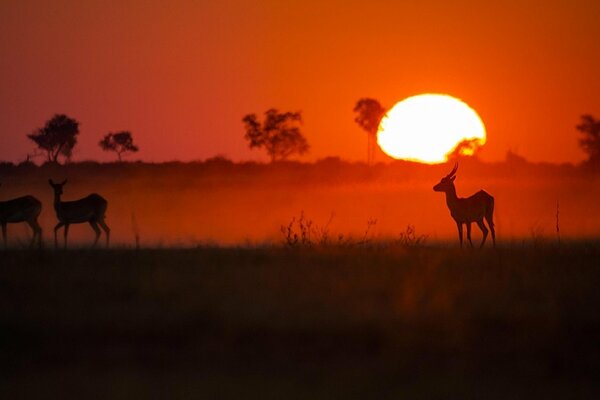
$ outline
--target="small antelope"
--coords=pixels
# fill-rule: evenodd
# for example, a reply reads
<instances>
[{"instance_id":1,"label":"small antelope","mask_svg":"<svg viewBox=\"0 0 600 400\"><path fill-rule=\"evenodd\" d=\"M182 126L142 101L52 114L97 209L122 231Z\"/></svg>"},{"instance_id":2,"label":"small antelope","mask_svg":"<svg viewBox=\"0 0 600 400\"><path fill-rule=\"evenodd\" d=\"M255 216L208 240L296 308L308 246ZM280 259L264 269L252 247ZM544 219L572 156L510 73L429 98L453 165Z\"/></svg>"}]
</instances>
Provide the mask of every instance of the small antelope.
<instances>
[{"instance_id":1,"label":"small antelope","mask_svg":"<svg viewBox=\"0 0 600 400\"><path fill-rule=\"evenodd\" d=\"M106 224L104 220L107 207L107 201L101 196L95 193L91 194L84 198L78 200L65 202L61 201L61 196L63 193L63 186L67 183L67 179L61 183L55 183L49 178L49 183L54 190L54 206L59 223L54 228L55 247L58 247L57 231L64 226L64 247L67 248L67 237L70 224L84 223L88 222L94 231L96 235L94 246L96 245L102 232L98 226L99 224L105 232L106 236L106 245L109 246L110 229Z\"/></svg>"},{"instance_id":2,"label":"small antelope","mask_svg":"<svg viewBox=\"0 0 600 400\"><path fill-rule=\"evenodd\" d=\"M7 248L7 223L14 223L25 222L33 229L33 235L30 246L33 247L37 239L38 246L41 247L42 241L42 230L37 219L41 212L42 206L41 202L34 197L29 195L5 201L0 202L0 222L2 229L4 247Z\"/></svg>"},{"instance_id":3,"label":"small antelope","mask_svg":"<svg viewBox=\"0 0 600 400\"><path fill-rule=\"evenodd\" d=\"M494 198L489 194L482 190L467 198L457 198L456 191L454 184L455 176L458 166L458 162L449 174L441 179L439 183L434 186L433 190L437 192L444 192L446 195L446 202L451 214L457 225L461 248L463 241L463 223L467 228L467 237L472 248L473 245L471 239L471 223L475 221L483 233L483 237L480 248L484 245L488 234L488 230L483 221L485 217L492 236L494 246L495 248L495 232L493 219L494 203Z\"/></svg>"}]
</instances>

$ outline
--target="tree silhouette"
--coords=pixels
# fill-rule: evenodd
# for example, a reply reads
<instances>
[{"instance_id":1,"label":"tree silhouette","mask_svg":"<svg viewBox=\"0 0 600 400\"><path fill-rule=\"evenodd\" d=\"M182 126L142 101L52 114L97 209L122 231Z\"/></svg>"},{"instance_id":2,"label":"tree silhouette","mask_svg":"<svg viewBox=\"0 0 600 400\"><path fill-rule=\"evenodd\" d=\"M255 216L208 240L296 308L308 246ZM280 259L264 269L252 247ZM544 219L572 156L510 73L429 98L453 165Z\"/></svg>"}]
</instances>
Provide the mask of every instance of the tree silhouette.
<instances>
[{"instance_id":1,"label":"tree silhouette","mask_svg":"<svg viewBox=\"0 0 600 400\"><path fill-rule=\"evenodd\" d=\"M380 104L378 100L370 98L360 98L357 102L353 110L357 114L354 120L362 129L366 131L368 136L367 149L367 161L370 165L374 161L375 151L376 136L380 122L387 110Z\"/></svg>"},{"instance_id":2,"label":"tree silhouette","mask_svg":"<svg viewBox=\"0 0 600 400\"><path fill-rule=\"evenodd\" d=\"M63 114L57 114L47 121L44 127L38 129L32 133L27 135L38 147L38 148L46 153L48 161L58 163L58 157L63 156L67 161L71 158L73 149L77 143L77 136L79 133L79 122Z\"/></svg>"},{"instance_id":3,"label":"tree silhouette","mask_svg":"<svg viewBox=\"0 0 600 400\"><path fill-rule=\"evenodd\" d=\"M600 120L596 120L592 115L586 114L581 116L581 123L575 127L585 136L579 139L579 143L584 152L588 154L588 162L597 166L600 166Z\"/></svg>"},{"instance_id":4,"label":"tree silhouette","mask_svg":"<svg viewBox=\"0 0 600 400\"><path fill-rule=\"evenodd\" d=\"M103 139L99 142L99 146L105 151L114 151L117 155L119 163L122 161L122 155L125 153L131 153L139 151L139 148L133 144L133 139L131 134L128 130L115 133L109 133L105 135Z\"/></svg>"},{"instance_id":5,"label":"tree silhouette","mask_svg":"<svg viewBox=\"0 0 600 400\"><path fill-rule=\"evenodd\" d=\"M299 126L302 122L301 112L289 112L281 113L274 109L270 109L265 112L264 120L262 123L258 121L256 114L248 114L241 120L244 124L246 133L244 137L249 143L249 148L264 148L272 161L285 160L294 153L301 155L307 153L310 148L306 139L302 134Z\"/></svg>"},{"instance_id":6,"label":"tree silhouette","mask_svg":"<svg viewBox=\"0 0 600 400\"><path fill-rule=\"evenodd\" d=\"M476 157L476 152L480 149L481 145L481 139L475 138L473 139L464 139L457 144L451 152L447 155L448 159L457 160L466 157Z\"/></svg>"}]
</instances>

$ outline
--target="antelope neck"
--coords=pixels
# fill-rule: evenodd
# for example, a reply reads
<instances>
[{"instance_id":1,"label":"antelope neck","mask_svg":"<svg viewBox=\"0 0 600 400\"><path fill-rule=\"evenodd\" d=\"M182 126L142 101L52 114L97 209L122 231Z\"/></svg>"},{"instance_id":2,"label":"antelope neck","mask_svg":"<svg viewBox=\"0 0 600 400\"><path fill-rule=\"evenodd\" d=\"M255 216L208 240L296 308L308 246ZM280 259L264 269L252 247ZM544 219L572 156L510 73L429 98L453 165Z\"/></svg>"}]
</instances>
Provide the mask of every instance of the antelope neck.
<instances>
[{"instance_id":1,"label":"antelope neck","mask_svg":"<svg viewBox=\"0 0 600 400\"><path fill-rule=\"evenodd\" d=\"M452 184L449 189L445 192L446 198L446 202L449 208L453 208L454 205L456 205L458 199L456 194L456 190L454 184Z\"/></svg>"}]
</instances>

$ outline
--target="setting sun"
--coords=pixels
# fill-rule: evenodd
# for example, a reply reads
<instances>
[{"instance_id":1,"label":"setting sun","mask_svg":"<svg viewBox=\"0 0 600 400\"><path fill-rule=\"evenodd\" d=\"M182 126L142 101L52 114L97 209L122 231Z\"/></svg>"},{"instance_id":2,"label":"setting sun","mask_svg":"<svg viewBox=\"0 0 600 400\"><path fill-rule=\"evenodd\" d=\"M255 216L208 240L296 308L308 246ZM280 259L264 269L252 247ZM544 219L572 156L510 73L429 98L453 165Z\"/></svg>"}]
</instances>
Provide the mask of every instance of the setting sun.
<instances>
[{"instance_id":1,"label":"setting sun","mask_svg":"<svg viewBox=\"0 0 600 400\"><path fill-rule=\"evenodd\" d=\"M388 111L380 123L378 134L378 143L384 152L393 158L428 163L439 163L447 161L448 154L459 148L460 153L466 155L472 155L477 148L485 144L486 134L484 124L476 112L464 102L448 95L436 94L424 94L410 97L401 101Z\"/></svg>"}]
</instances>

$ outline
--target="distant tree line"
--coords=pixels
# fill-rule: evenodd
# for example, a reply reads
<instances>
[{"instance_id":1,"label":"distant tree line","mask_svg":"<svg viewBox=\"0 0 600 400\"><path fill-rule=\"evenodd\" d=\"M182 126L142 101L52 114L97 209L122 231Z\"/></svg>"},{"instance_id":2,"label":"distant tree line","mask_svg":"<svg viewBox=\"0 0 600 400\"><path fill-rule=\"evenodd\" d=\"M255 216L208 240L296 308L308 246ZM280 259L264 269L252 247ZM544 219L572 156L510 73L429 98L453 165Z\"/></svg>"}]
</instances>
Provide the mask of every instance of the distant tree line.
<instances>
[{"instance_id":1,"label":"distant tree line","mask_svg":"<svg viewBox=\"0 0 600 400\"><path fill-rule=\"evenodd\" d=\"M265 111L263 121L259 120L256 114L248 114L242 118L245 131L244 139L248 142L249 148L262 148L266 151L272 162L286 159L295 154L302 155L308 152L310 148L307 140L301 131L302 119L301 112L281 112L273 108ZM376 136L380 122L387 110L376 99L368 98L361 98L357 102L353 110L356 114L355 121L361 128L367 132L367 163L371 164L374 160L376 145Z\"/></svg>"},{"instance_id":2,"label":"distant tree line","mask_svg":"<svg viewBox=\"0 0 600 400\"><path fill-rule=\"evenodd\" d=\"M38 150L45 154L48 162L55 163L59 163L60 157L66 162L70 161L75 147L77 143L77 138L79 134L79 127L80 123L76 120L64 114L57 114L47 121L43 127L37 129L32 133L26 136L34 142ZM127 153L137 152L139 149L133 142L132 134L128 131L113 133L107 133L99 143L99 145L104 151L112 151L116 153L118 161L122 161L122 156Z\"/></svg>"},{"instance_id":3,"label":"distant tree line","mask_svg":"<svg viewBox=\"0 0 600 400\"><path fill-rule=\"evenodd\" d=\"M273 107L264 113L264 117L260 121L256 114L248 114L242 118L245 132L244 137L250 148L264 149L272 162L286 160L294 154L301 155L305 154L311 149L306 138L301 131L302 121L301 112L281 112ZM44 155L49 163L69 162L78 140L80 122L64 114L56 114L42 126L26 136L37 146L36 151ZM355 122L368 134L367 155L367 163L371 164L374 160L378 127L387 110L374 98L360 98L354 106ZM600 169L600 120L589 114L584 114L576 128L582 135L579 139L579 145L588 156L587 165ZM102 150L116 153L119 163L126 154L138 152L140 148L134 144L133 136L130 131L108 132L98 143Z\"/></svg>"}]
</instances>

